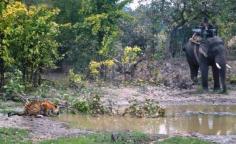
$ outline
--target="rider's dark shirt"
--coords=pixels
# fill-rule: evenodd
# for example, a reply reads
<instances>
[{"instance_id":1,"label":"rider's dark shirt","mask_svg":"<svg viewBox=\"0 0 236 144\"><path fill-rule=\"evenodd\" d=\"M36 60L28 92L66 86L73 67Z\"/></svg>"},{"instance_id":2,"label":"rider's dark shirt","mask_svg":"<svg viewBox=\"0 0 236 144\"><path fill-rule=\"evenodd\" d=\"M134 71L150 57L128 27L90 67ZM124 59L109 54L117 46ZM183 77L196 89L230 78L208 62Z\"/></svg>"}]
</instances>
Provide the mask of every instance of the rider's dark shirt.
<instances>
[{"instance_id":1,"label":"rider's dark shirt","mask_svg":"<svg viewBox=\"0 0 236 144\"><path fill-rule=\"evenodd\" d=\"M213 30L214 28L215 27L211 24L208 24L208 26L204 26L203 22L202 24L200 24L199 28L201 29L202 33L201 34L203 37L204 35L203 31L204 32L205 30L207 32L206 37L206 38L213 37L215 36L213 35L215 35Z\"/></svg>"}]
</instances>

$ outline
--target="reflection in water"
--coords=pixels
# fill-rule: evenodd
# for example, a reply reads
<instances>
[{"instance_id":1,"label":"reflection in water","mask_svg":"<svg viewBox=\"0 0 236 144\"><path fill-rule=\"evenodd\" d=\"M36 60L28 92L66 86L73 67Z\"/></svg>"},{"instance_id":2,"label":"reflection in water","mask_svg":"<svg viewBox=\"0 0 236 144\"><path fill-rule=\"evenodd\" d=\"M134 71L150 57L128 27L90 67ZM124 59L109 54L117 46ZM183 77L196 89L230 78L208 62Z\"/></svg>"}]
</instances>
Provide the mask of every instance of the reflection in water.
<instances>
[{"instance_id":1,"label":"reflection in water","mask_svg":"<svg viewBox=\"0 0 236 144\"><path fill-rule=\"evenodd\" d=\"M209 129L213 129L213 116L208 116L208 123Z\"/></svg>"},{"instance_id":2,"label":"reflection in water","mask_svg":"<svg viewBox=\"0 0 236 144\"><path fill-rule=\"evenodd\" d=\"M159 132L157 133L162 134L167 134L166 126L164 122L163 124L160 124L159 128Z\"/></svg>"},{"instance_id":3,"label":"reflection in water","mask_svg":"<svg viewBox=\"0 0 236 144\"><path fill-rule=\"evenodd\" d=\"M236 113L236 106L173 106L167 108L167 117L163 118L142 118L120 117L104 116L94 117L82 115L61 115L58 119L62 121L69 122L71 126L80 128L85 129L103 131L121 131L119 130L126 131L130 130L133 131L140 131L153 134L154 133L165 134L176 133L180 133L197 132L202 134L215 135L229 135L236 134L236 116L232 115L226 115L222 116L216 115L197 114L189 115L174 115L177 113L184 113L189 111L202 112L225 112Z\"/></svg>"}]
</instances>

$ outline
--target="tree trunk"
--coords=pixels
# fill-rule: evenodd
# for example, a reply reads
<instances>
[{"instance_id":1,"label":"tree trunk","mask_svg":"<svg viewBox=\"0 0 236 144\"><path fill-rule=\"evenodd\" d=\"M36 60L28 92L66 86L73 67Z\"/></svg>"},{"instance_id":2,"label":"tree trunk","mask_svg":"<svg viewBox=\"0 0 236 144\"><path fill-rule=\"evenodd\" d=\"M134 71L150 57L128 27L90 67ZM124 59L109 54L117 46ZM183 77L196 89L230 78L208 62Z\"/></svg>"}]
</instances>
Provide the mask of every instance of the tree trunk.
<instances>
[{"instance_id":1,"label":"tree trunk","mask_svg":"<svg viewBox=\"0 0 236 144\"><path fill-rule=\"evenodd\" d=\"M169 33L167 37L166 44L165 49L166 47L165 52L165 58L171 58L171 53L170 46L171 38L171 34Z\"/></svg>"},{"instance_id":2,"label":"tree trunk","mask_svg":"<svg viewBox=\"0 0 236 144\"><path fill-rule=\"evenodd\" d=\"M0 81L0 88L2 88L4 84L4 74L5 70L4 67L4 63L3 59L0 59L0 78L1 76Z\"/></svg>"}]
</instances>

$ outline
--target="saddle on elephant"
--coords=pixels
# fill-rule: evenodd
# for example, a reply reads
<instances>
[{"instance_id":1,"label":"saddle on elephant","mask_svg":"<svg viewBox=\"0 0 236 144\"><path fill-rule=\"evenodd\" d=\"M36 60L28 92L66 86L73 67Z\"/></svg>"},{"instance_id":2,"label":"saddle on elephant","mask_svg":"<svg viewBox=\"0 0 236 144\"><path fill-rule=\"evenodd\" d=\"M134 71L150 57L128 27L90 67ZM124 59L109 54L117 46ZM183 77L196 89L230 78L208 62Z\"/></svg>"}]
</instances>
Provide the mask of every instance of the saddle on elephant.
<instances>
[{"instance_id":1,"label":"saddle on elephant","mask_svg":"<svg viewBox=\"0 0 236 144\"><path fill-rule=\"evenodd\" d=\"M192 34L194 35L189 39L192 43L199 45L200 45L201 41L202 41L202 37L196 34Z\"/></svg>"}]
</instances>

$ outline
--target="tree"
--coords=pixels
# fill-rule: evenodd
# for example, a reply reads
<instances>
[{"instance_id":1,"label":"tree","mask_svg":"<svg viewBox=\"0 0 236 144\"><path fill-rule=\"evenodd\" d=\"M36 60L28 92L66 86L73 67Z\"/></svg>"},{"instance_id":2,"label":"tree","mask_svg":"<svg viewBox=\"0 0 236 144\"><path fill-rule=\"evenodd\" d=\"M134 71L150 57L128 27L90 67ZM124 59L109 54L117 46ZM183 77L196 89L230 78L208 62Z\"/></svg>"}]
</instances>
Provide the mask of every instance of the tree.
<instances>
[{"instance_id":1,"label":"tree","mask_svg":"<svg viewBox=\"0 0 236 144\"><path fill-rule=\"evenodd\" d=\"M3 43L3 40L4 36L3 31L0 31L0 53L1 51L0 56L1 56L0 59L0 87L2 87L4 83L4 74L5 68L4 61L2 57L4 55L3 53L4 49L3 51L3 45L2 47ZM13 1L9 0L3 0L5 1L1 1L0 4L0 18L1 16L3 11L6 7L7 4Z\"/></svg>"},{"instance_id":2,"label":"tree","mask_svg":"<svg viewBox=\"0 0 236 144\"><path fill-rule=\"evenodd\" d=\"M2 31L4 36L2 42L1 57L6 65L9 67L16 67L22 71L24 80L32 83L36 86L40 81L40 73L42 69L47 68L53 68L54 64L59 57L57 50L58 46L58 42L54 39L59 34L58 25L53 21L58 11L57 9L50 9L45 6L32 6L28 7L20 2L15 2L7 5L6 9L2 12L2 16L0 18L0 31Z\"/></svg>"},{"instance_id":3,"label":"tree","mask_svg":"<svg viewBox=\"0 0 236 144\"><path fill-rule=\"evenodd\" d=\"M69 29L63 27L63 33L57 39L64 39L61 46L65 55L66 59L69 63L73 63L77 70L85 72L91 60L102 60L106 57L112 52L113 48L113 43L118 37L120 33L120 30L118 26L118 22L122 19L126 18L127 14L123 10L124 6L132 0L102 0L98 1L88 0L69 0L71 1L63 0L59 0L54 3L54 6L59 7L61 10L57 18L57 21L62 24L66 25Z\"/></svg>"}]
</instances>

